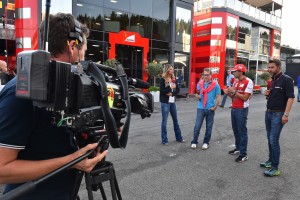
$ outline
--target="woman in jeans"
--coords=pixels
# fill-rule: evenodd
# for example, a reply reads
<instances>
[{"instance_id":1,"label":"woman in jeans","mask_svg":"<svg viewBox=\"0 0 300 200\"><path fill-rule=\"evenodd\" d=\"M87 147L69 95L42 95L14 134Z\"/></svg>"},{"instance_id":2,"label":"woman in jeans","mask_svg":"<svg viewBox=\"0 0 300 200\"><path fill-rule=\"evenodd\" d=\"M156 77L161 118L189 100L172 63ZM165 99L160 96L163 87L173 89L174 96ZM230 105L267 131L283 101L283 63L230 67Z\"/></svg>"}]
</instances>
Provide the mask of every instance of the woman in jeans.
<instances>
[{"instance_id":1,"label":"woman in jeans","mask_svg":"<svg viewBox=\"0 0 300 200\"><path fill-rule=\"evenodd\" d=\"M175 135L176 141L179 142L185 142L182 137L180 128L178 122L177 115L176 100L176 96L179 92L180 90L177 84L176 77L175 79L174 73L174 69L172 65L170 64L166 64L165 67L164 74L163 72L162 77L160 80L160 97L162 116L161 132L162 142L163 145L168 145L167 130L167 121L169 113L169 111L171 115L173 120L173 124Z\"/></svg>"}]
</instances>

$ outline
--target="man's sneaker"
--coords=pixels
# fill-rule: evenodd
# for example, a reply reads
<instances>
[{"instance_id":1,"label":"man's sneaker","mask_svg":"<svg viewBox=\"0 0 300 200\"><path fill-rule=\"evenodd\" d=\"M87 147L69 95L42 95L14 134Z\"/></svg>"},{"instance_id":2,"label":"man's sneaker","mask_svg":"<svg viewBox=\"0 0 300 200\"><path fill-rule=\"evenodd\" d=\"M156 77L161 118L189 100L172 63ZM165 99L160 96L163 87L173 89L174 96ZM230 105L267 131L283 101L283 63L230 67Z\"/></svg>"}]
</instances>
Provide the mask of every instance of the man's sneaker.
<instances>
[{"instance_id":1,"label":"man's sneaker","mask_svg":"<svg viewBox=\"0 0 300 200\"><path fill-rule=\"evenodd\" d=\"M168 146L170 144L166 143L162 143L163 145Z\"/></svg>"},{"instance_id":2,"label":"man's sneaker","mask_svg":"<svg viewBox=\"0 0 300 200\"><path fill-rule=\"evenodd\" d=\"M187 141L183 139L180 141L176 141L180 143L185 143Z\"/></svg>"},{"instance_id":3,"label":"man's sneaker","mask_svg":"<svg viewBox=\"0 0 300 200\"><path fill-rule=\"evenodd\" d=\"M280 173L279 169L272 168L270 169L265 171L264 174L264 175L269 177L278 176L280 175Z\"/></svg>"},{"instance_id":4,"label":"man's sneaker","mask_svg":"<svg viewBox=\"0 0 300 200\"><path fill-rule=\"evenodd\" d=\"M260 167L267 168L271 168L272 164L270 161L267 161L263 163L260 163Z\"/></svg>"},{"instance_id":5,"label":"man's sneaker","mask_svg":"<svg viewBox=\"0 0 300 200\"><path fill-rule=\"evenodd\" d=\"M198 148L197 147L197 145L195 144L191 144L191 148L194 149Z\"/></svg>"},{"instance_id":6,"label":"man's sneaker","mask_svg":"<svg viewBox=\"0 0 300 200\"><path fill-rule=\"evenodd\" d=\"M236 157L236 162L242 163L243 162L247 160L248 160L248 159L247 155L244 156L240 155L237 159Z\"/></svg>"},{"instance_id":7,"label":"man's sneaker","mask_svg":"<svg viewBox=\"0 0 300 200\"><path fill-rule=\"evenodd\" d=\"M239 150L235 149L230 151L229 150L229 154L234 155L239 154Z\"/></svg>"},{"instance_id":8,"label":"man's sneaker","mask_svg":"<svg viewBox=\"0 0 300 200\"><path fill-rule=\"evenodd\" d=\"M209 146L207 143L204 143L202 146L202 150L207 150Z\"/></svg>"}]
</instances>

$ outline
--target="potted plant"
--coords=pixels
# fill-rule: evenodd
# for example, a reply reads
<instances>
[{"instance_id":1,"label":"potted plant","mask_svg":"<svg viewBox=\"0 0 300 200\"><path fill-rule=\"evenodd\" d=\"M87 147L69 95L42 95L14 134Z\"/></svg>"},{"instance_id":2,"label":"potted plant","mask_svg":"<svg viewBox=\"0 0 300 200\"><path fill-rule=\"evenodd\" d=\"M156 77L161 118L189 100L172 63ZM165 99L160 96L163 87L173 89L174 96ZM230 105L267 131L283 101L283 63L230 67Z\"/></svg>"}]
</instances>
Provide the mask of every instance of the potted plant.
<instances>
[{"instance_id":1,"label":"potted plant","mask_svg":"<svg viewBox=\"0 0 300 200\"><path fill-rule=\"evenodd\" d=\"M147 64L146 69L146 71L148 75L152 80L153 78L153 86L149 86L151 87L147 90L152 94L154 101L155 102L159 102L159 97L160 93L159 91L159 87L156 87L156 81L155 83L156 78L159 78L163 71L163 67L161 63L158 63L155 61L152 62Z\"/></svg>"},{"instance_id":2,"label":"potted plant","mask_svg":"<svg viewBox=\"0 0 300 200\"><path fill-rule=\"evenodd\" d=\"M155 80L155 78L159 78L160 76L163 72L163 67L161 63L157 63L155 60L152 62L147 64L146 69L146 71L149 77L153 79L153 83L154 87L156 85Z\"/></svg>"},{"instance_id":3,"label":"potted plant","mask_svg":"<svg viewBox=\"0 0 300 200\"><path fill-rule=\"evenodd\" d=\"M115 63L118 61L114 58L110 59L108 59L105 61L105 65L109 66L110 67L115 68Z\"/></svg>"},{"instance_id":4,"label":"potted plant","mask_svg":"<svg viewBox=\"0 0 300 200\"><path fill-rule=\"evenodd\" d=\"M261 93L264 94L264 93L267 88L267 82L271 77L269 73L267 72L264 72L258 76L266 83L259 86L261 86Z\"/></svg>"},{"instance_id":5,"label":"potted plant","mask_svg":"<svg viewBox=\"0 0 300 200\"><path fill-rule=\"evenodd\" d=\"M155 86L150 86L148 89L149 92L155 92L160 90L159 87Z\"/></svg>"}]
</instances>

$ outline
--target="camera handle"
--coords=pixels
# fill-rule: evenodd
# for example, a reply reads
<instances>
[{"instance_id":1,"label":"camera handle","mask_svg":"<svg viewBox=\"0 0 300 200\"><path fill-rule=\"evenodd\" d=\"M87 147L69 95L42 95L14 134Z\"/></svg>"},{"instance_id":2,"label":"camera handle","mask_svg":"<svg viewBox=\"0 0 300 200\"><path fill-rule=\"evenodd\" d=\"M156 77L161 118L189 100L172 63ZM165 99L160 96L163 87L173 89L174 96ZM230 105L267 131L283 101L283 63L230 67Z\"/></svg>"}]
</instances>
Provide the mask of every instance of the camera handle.
<instances>
[{"instance_id":1,"label":"camera handle","mask_svg":"<svg viewBox=\"0 0 300 200\"><path fill-rule=\"evenodd\" d=\"M105 124L105 128L108 133L109 140L112 148L125 148L127 143L130 123L131 117L131 106L129 101L128 92L128 83L126 73L121 65L116 65L116 72L121 84L123 92L123 101L125 102L127 115L120 138L119 138L116 123L109 106L108 101L108 95L109 93L103 72L91 61L86 62L82 62L83 70L89 75L100 85L100 94L101 100L100 98L101 109L103 113L103 116Z\"/></svg>"},{"instance_id":2,"label":"camera handle","mask_svg":"<svg viewBox=\"0 0 300 200\"><path fill-rule=\"evenodd\" d=\"M45 181L46 181L56 175L68 169L74 165L87 158L92 154L94 150L90 150L85 154L64 165L63 166L48 174L37 180L28 182L7 193L1 197L0 196L0 200L16 200L23 195L35 190L36 186Z\"/></svg>"}]
</instances>

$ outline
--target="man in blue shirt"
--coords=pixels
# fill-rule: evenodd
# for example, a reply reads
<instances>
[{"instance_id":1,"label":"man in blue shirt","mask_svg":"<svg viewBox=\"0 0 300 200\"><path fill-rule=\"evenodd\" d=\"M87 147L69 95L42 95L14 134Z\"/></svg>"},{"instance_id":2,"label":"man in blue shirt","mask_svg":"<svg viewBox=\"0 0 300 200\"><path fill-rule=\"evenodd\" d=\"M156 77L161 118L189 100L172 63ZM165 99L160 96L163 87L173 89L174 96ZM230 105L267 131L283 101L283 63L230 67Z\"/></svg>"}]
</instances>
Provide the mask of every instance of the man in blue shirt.
<instances>
[{"instance_id":1,"label":"man in blue shirt","mask_svg":"<svg viewBox=\"0 0 300 200\"><path fill-rule=\"evenodd\" d=\"M0 184L7 184L4 192L6 193L26 182L38 179L50 173L84 154L88 151L97 148L97 143L90 144L78 150L75 144L72 133L64 127L58 127L50 122L54 114L45 109L34 107L31 100L22 99L15 97L16 77L4 87L0 94L0 180ZM84 54L87 47L87 38L89 33L88 29L82 25L78 28L75 24L77 23L74 17L69 14L59 13L50 17L49 26L49 49L53 60L65 62L74 63L84 59ZM57 175L46 181L38 185L35 190L17 199L44 200L62 200L69 199L74 185L75 175L75 169L88 172L107 155L107 150L102 153L97 152L95 157L86 159L76 164L70 169Z\"/></svg>"},{"instance_id":2,"label":"man in blue shirt","mask_svg":"<svg viewBox=\"0 0 300 200\"><path fill-rule=\"evenodd\" d=\"M196 96L199 100L197 110L196 123L195 121L194 134L193 139L191 143L191 148L193 149L197 148L199 134L205 117L206 123L206 130L203 142L202 149L204 150L208 149L211 137L214 120L215 110L216 110L220 100L220 96L221 92L219 84L216 81L212 80L210 68L205 68L203 74L203 80L200 80L198 84L197 85L197 89L199 92L199 96L197 93Z\"/></svg>"},{"instance_id":3,"label":"man in blue shirt","mask_svg":"<svg viewBox=\"0 0 300 200\"><path fill-rule=\"evenodd\" d=\"M297 81L298 91L297 102L300 102L300 76L297 77Z\"/></svg>"},{"instance_id":4,"label":"man in blue shirt","mask_svg":"<svg viewBox=\"0 0 300 200\"><path fill-rule=\"evenodd\" d=\"M230 69L227 70L226 83L226 87L231 87L233 85L234 79L234 75L232 74ZM219 106L223 108L224 108L226 101L228 95L225 93L224 94L221 104Z\"/></svg>"}]
</instances>

